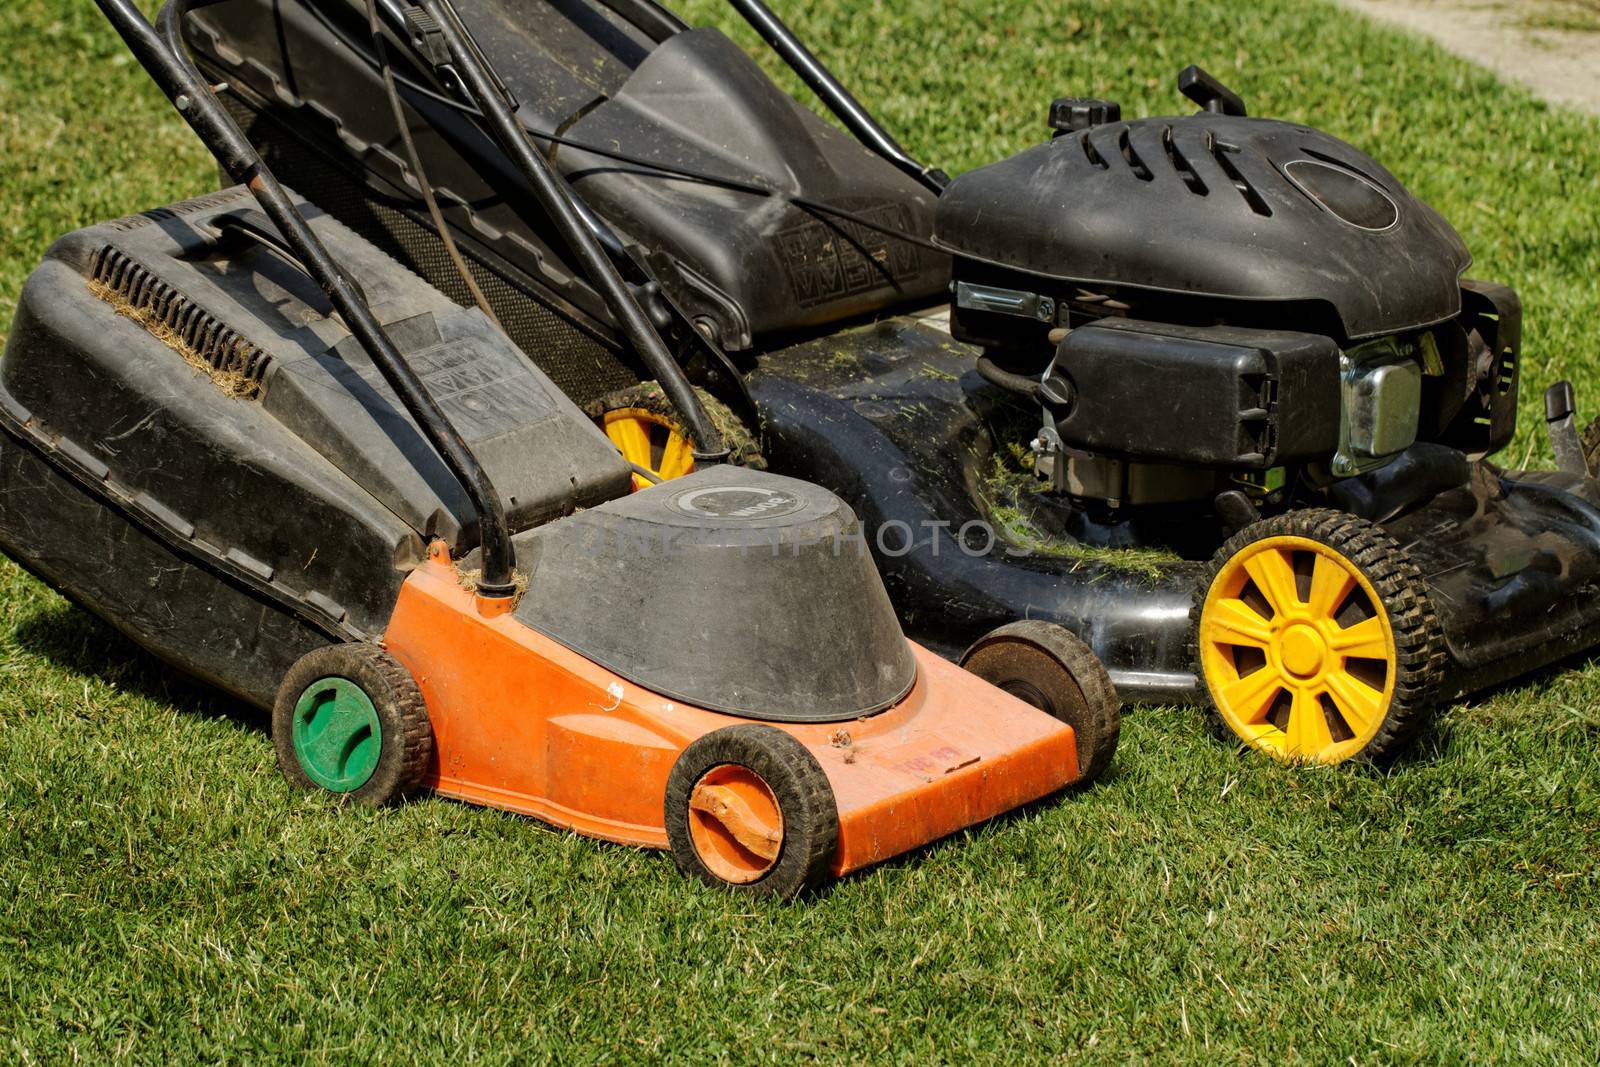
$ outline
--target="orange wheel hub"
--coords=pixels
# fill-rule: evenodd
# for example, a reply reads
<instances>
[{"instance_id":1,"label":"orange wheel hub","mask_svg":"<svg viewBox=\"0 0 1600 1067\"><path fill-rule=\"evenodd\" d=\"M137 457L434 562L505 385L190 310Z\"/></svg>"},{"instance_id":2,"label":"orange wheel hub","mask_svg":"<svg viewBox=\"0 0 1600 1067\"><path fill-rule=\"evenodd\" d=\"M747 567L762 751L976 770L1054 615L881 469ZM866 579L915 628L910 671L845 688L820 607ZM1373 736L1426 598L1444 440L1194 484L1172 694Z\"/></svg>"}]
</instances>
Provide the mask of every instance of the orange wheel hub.
<instances>
[{"instance_id":1,"label":"orange wheel hub","mask_svg":"<svg viewBox=\"0 0 1600 1067\"><path fill-rule=\"evenodd\" d=\"M739 885L753 883L767 874L777 863L783 844L783 816L776 797L765 781L751 769L727 763L709 770L696 784L690 796L689 829L694 848L706 869L724 882Z\"/></svg>"}]
</instances>

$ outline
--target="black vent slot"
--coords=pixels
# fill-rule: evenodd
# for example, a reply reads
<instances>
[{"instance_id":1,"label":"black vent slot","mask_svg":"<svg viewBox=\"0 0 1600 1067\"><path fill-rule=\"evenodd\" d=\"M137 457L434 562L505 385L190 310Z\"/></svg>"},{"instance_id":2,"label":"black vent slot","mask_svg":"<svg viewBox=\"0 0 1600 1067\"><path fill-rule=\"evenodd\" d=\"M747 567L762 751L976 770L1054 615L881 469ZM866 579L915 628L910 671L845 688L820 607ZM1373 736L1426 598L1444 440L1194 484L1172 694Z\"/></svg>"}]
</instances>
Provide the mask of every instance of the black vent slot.
<instances>
[{"instance_id":1,"label":"black vent slot","mask_svg":"<svg viewBox=\"0 0 1600 1067\"><path fill-rule=\"evenodd\" d=\"M1136 178L1143 181L1152 181L1154 176L1148 167L1137 154L1132 147L1129 131L1125 126L1120 132L1118 138L1118 148L1123 158Z\"/></svg>"},{"instance_id":2,"label":"black vent slot","mask_svg":"<svg viewBox=\"0 0 1600 1067\"><path fill-rule=\"evenodd\" d=\"M1207 186L1175 144L1172 127L1168 126L1164 131L1162 141L1163 147L1170 163L1189 189L1197 195L1204 196L1208 194Z\"/></svg>"},{"instance_id":3,"label":"black vent slot","mask_svg":"<svg viewBox=\"0 0 1600 1067\"><path fill-rule=\"evenodd\" d=\"M1229 156L1239 152L1238 148L1215 141L1212 146L1212 155L1251 210L1264 217L1271 217L1272 211L1260 194L1245 178Z\"/></svg>"},{"instance_id":4,"label":"black vent slot","mask_svg":"<svg viewBox=\"0 0 1600 1067\"><path fill-rule=\"evenodd\" d=\"M1101 170L1109 169L1109 164L1104 158L1091 140L1092 130L1086 130L1079 138L1079 143L1088 162L1093 166Z\"/></svg>"},{"instance_id":5,"label":"black vent slot","mask_svg":"<svg viewBox=\"0 0 1600 1067\"><path fill-rule=\"evenodd\" d=\"M272 357L228 327L118 249L107 245L94 257L91 290L185 358L193 367L206 373L228 395L251 399L257 397Z\"/></svg>"}]
</instances>

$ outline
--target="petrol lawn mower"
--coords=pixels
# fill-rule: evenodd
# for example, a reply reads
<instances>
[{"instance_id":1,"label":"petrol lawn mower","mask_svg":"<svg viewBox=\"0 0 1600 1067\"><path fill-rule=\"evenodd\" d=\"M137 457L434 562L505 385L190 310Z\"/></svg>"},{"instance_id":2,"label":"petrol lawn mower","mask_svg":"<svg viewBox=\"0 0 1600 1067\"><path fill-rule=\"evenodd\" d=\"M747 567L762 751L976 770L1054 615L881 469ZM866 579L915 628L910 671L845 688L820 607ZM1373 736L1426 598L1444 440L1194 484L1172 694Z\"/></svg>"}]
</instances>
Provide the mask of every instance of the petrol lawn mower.
<instances>
[{"instance_id":1,"label":"petrol lawn mower","mask_svg":"<svg viewBox=\"0 0 1600 1067\"><path fill-rule=\"evenodd\" d=\"M351 802L392 803L423 787L618 842L671 849L681 869L713 885L784 898L1101 774L1116 748L1119 702L1102 666L1069 631L1039 622L998 628L966 671L907 641L848 504L808 482L718 462L729 450L560 179L531 152L517 162L549 225L695 437L694 472L632 493L635 471L597 425L477 307L466 310L334 218L281 187L187 58L172 50L130 0L97 0L132 52L238 185L62 237L27 283L0 370L0 546L25 567L174 665L270 712L279 765L292 782ZM491 80L457 26L446 25L446 46L486 111L494 111Z\"/></svg>"},{"instance_id":2,"label":"petrol lawn mower","mask_svg":"<svg viewBox=\"0 0 1600 1067\"><path fill-rule=\"evenodd\" d=\"M575 193L590 232L622 273L726 442L773 471L826 484L861 518L906 632L953 659L984 654L983 634L1016 618L1061 623L1089 643L1129 702L1208 701L1226 735L1285 759L1386 761L1404 748L1434 705L1588 648L1600 638L1600 496L1593 478L1600 434L1578 435L1571 386L1554 385L1545 400L1559 471L1510 473L1487 461L1516 428L1521 308L1511 288L1463 278L1471 258L1454 229L1366 153L1308 126L1250 117L1241 98L1196 66L1177 83L1198 114L1124 120L1115 101L1063 98L1050 105L1044 143L953 180L910 156L761 0L729 1L823 103L843 132L783 93L720 30L690 27L652 0L173 0L167 35L187 44L253 142L296 189L460 302L489 307L531 359L604 426L648 481L692 471L707 428L684 423L685 397L664 395L628 332L562 250L506 143L533 144ZM445 43L454 25L493 74L487 110Z\"/></svg>"}]
</instances>

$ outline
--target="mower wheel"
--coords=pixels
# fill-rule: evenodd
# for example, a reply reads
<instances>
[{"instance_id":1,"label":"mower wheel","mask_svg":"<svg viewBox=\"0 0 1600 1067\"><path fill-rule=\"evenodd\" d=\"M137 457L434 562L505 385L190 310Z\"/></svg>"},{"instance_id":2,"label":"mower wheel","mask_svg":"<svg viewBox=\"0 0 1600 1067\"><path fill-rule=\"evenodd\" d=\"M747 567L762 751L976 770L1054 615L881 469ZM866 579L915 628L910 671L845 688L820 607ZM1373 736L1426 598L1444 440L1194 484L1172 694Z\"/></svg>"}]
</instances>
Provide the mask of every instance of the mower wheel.
<instances>
[{"instance_id":1,"label":"mower wheel","mask_svg":"<svg viewBox=\"0 0 1600 1067\"><path fill-rule=\"evenodd\" d=\"M1437 694L1447 654L1438 620L1418 568L1394 539L1370 522L1330 509L1292 511L1245 527L1216 553L1194 612L1196 665L1221 733L1284 761L1334 763L1350 760L1382 764L1401 752L1425 723Z\"/></svg>"},{"instance_id":2,"label":"mower wheel","mask_svg":"<svg viewBox=\"0 0 1600 1067\"><path fill-rule=\"evenodd\" d=\"M761 724L741 724L706 734L688 746L672 768L665 792L665 823L671 850L681 871L712 886L761 897L789 899L819 887L827 877L838 841L838 817L833 791L819 763L799 740L779 729Z\"/></svg>"},{"instance_id":3,"label":"mower wheel","mask_svg":"<svg viewBox=\"0 0 1600 1067\"><path fill-rule=\"evenodd\" d=\"M675 408L658 382L648 381L604 396L588 405L587 414L597 422L626 460L653 473L662 482L694 472L693 445ZM766 469L758 442L740 418L726 405L701 388L696 388L696 395L731 452L730 463L750 469ZM634 491L650 487L651 481L639 474L634 474Z\"/></svg>"},{"instance_id":4,"label":"mower wheel","mask_svg":"<svg viewBox=\"0 0 1600 1067\"><path fill-rule=\"evenodd\" d=\"M343 803L389 805L405 799L420 787L433 754L433 735L427 709L417 685L409 671L382 648L365 642L327 646L304 655L288 672L278 690L272 716L272 733L280 770L292 782L306 790L327 793Z\"/></svg>"},{"instance_id":5,"label":"mower wheel","mask_svg":"<svg viewBox=\"0 0 1600 1067\"><path fill-rule=\"evenodd\" d=\"M1120 700L1108 672L1089 646L1065 627L1044 621L1024 620L1002 626L979 639L961 656L961 667L1072 727L1075 735L1080 784L1096 781L1110 766L1120 736Z\"/></svg>"}]
</instances>

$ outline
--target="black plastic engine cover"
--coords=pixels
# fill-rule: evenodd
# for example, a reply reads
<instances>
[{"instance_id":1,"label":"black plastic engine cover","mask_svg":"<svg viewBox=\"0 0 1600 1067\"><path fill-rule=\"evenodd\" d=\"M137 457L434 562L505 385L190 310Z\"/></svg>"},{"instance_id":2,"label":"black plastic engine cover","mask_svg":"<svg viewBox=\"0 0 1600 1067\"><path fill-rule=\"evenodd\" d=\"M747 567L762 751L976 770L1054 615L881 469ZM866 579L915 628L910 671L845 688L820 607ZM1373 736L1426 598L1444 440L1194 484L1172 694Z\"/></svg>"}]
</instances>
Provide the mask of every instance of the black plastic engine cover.
<instances>
[{"instance_id":1,"label":"black plastic engine cover","mask_svg":"<svg viewBox=\"0 0 1600 1067\"><path fill-rule=\"evenodd\" d=\"M1057 415L1056 430L1067 444L1098 452L1230 468L1265 469L1281 464L1329 457L1338 447L1340 423L1339 348L1329 337L1310 334L1223 327L1192 327L1110 318L1073 331L1059 346L1050 377L1070 381L1075 402Z\"/></svg>"},{"instance_id":2,"label":"black plastic engine cover","mask_svg":"<svg viewBox=\"0 0 1600 1067\"><path fill-rule=\"evenodd\" d=\"M1460 311L1460 276L1472 260L1459 236L1436 211L1410 194L1395 177L1364 153L1320 131L1279 121L1202 114L1107 124L1057 139L955 179L938 204L935 242L968 260L1075 283L1253 303L1321 303L1329 305L1346 341L1396 333L1447 321ZM1212 308L1212 318L1228 316L1224 308Z\"/></svg>"}]
</instances>

